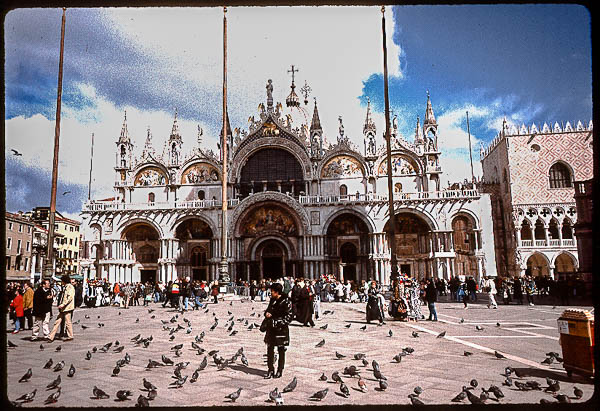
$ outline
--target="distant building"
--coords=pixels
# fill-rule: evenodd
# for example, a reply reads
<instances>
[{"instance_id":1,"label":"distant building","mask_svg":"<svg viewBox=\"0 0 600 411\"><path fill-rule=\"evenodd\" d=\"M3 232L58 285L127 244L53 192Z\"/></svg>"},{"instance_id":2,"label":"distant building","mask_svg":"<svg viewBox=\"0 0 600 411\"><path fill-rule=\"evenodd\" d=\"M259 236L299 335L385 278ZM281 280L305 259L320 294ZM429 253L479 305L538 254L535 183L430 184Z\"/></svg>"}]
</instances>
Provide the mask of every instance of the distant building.
<instances>
[{"instance_id":1,"label":"distant building","mask_svg":"<svg viewBox=\"0 0 600 411\"><path fill-rule=\"evenodd\" d=\"M578 272L586 283L590 284L592 281L592 267L594 251L593 244L593 179L583 181L575 181L575 197L578 219L575 225L575 232L577 240L577 244L579 259L579 268Z\"/></svg>"},{"instance_id":2,"label":"distant building","mask_svg":"<svg viewBox=\"0 0 600 411\"><path fill-rule=\"evenodd\" d=\"M65 274L79 274L79 268L80 222L63 217L57 210L55 217L55 235L57 239L57 247L55 256L56 268L56 277ZM36 207L30 214L33 221L40 225L47 230L49 225L49 207Z\"/></svg>"},{"instance_id":3,"label":"distant building","mask_svg":"<svg viewBox=\"0 0 600 411\"><path fill-rule=\"evenodd\" d=\"M6 232L6 255L5 268L7 281L23 281L30 280L30 269L32 250L32 236L34 223L28 219L21 213L13 213L5 212Z\"/></svg>"},{"instance_id":4,"label":"distant building","mask_svg":"<svg viewBox=\"0 0 600 411\"><path fill-rule=\"evenodd\" d=\"M568 122L563 126L556 123L552 127L546 124L539 128L534 125L528 128L524 124L519 128L508 124L505 119L502 130L485 150L480 151L483 171L484 190L492 194L492 210L498 271L500 275L518 276L523 275L560 277L575 274L581 264L574 229L578 221L578 212L574 198L574 182L593 178L593 126L591 121L586 128L580 121L574 128Z\"/></svg>"}]
</instances>

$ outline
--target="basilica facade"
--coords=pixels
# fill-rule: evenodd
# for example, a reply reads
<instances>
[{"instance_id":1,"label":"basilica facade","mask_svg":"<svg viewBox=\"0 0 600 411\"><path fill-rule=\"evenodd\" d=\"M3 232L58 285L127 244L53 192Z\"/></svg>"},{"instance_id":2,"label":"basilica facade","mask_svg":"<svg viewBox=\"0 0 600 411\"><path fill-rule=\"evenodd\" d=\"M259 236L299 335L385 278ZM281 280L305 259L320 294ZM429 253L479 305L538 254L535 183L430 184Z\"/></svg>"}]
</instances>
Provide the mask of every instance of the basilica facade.
<instances>
[{"instance_id":1,"label":"basilica facade","mask_svg":"<svg viewBox=\"0 0 600 411\"><path fill-rule=\"evenodd\" d=\"M395 216L390 218L388 204L387 159L382 129L378 135L368 102L363 126L364 146L361 150L349 141L340 116L337 135L328 129L327 136L336 143L326 144L316 101L310 113L301 103L292 86L284 105L273 101L273 84L269 79L265 101L258 104L258 112L249 118L247 130L226 128L228 149L228 173L223 177L220 157L203 147L201 128L193 148L185 150L175 114L172 131L161 155L154 150L149 129L141 156L135 156L125 117L116 145L114 198L86 202L82 211L84 240L81 258L82 273L88 278L107 278L111 281L167 281L182 277L205 280L218 279L218 266L221 256L221 179L227 178L228 196L227 232L229 273L232 279L255 280L285 276L315 278L323 274L334 274L339 278L358 281L372 279L390 284L390 251L396 253L400 272L419 278L436 277L497 275L490 194L482 193L474 186L442 187L440 158L443 148L438 146L438 128L429 94L426 101L423 125L417 117L414 135L406 138L399 133L395 117L391 133L391 158L394 192ZM387 233L391 223L396 224L396 250L390 250Z\"/></svg>"}]
</instances>

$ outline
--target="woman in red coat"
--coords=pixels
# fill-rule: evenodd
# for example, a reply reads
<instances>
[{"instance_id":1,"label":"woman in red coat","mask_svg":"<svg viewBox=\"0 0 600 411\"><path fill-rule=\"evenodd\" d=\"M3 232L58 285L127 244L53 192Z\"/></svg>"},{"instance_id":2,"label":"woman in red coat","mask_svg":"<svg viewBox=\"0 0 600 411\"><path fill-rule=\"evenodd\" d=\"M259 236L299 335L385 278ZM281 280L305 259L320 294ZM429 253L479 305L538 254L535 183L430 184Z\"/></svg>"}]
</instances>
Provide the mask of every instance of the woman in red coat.
<instances>
[{"instance_id":1,"label":"woman in red coat","mask_svg":"<svg viewBox=\"0 0 600 411\"><path fill-rule=\"evenodd\" d=\"M23 291L19 288L16 296L11 303L10 306L15 309L16 316L15 327L13 334L19 333L20 328L21 324L24 324L24 316L23 295Z\"/></svg>"}]
</instances>

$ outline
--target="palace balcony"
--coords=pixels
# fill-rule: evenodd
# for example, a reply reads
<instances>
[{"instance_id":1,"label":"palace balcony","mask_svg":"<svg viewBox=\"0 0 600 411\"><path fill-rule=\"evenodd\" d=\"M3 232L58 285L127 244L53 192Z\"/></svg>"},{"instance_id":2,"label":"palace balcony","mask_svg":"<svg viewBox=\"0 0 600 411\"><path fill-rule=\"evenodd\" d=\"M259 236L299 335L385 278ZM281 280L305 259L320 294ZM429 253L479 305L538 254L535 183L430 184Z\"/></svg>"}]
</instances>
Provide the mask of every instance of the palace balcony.
<instances>
[{"instance_id":1,"label":"palace balcony","mask_svg":"<svg viewBox=\"0 0 600 411\"><path fill-rule=\"evenodd\" d=\"M550 239L548 242L544 239L540 240L520 240L520 246L524 248L531 248L552 247L552 248L559 247L567 247L569 248L576 247L575 239Z\"/></svg>"}]
</instances>

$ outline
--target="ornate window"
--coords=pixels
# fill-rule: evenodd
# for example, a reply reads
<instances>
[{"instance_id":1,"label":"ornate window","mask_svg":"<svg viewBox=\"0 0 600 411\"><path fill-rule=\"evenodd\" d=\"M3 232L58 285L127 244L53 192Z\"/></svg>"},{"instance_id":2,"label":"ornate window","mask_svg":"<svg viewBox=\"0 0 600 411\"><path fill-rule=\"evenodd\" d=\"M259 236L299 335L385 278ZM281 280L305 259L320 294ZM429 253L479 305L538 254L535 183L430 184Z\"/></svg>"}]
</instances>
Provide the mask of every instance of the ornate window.
<instances>
[{"instance_id":1,"label":"ornate window","mask_svg":"<svg viewBox=\"0 0 600 411\"><path fill-rule=\"evenodd\" d=\"M342 184L339 188L340 197L341 196L347 196L348 190L346 185Z\"/></svg>"},{"instance_id":2,"label":"ornate window","mask_svg":"<svg viewBox=\"0 0 600 411\"><path fill-rule=\"evenodd\" d=\"M549 175L550 188L559 188L572 187L571 174L567 166L561 163L556 163L550 168Z\"/></svg>"},{"instance_id":3,"label":"ornate window","mask_svg":"<svg viewBox=\"0 0 600 411\"><path fill-rule=\"evenodd\" d=\"M402 184L398 182L398 183L395 184L394 191L397 192L402 192Z\"/></svg>"},{"instance_id":4,"label":"ornate window","mask_svg":"<svg viewBox=\"0 0 600 411\"><path fill-rule=\"evenodd\" d=\"M199 190L198 193L198 199L200 200L204 200L205 198L205 194L204 190Z\"/></svg>"},{"instance_id":5,"label":"ornate window","mask_svg":"<svg viewBox=\"0 0 600 411\"><path fill-rule=\"evenodd\" d=\"M148 202L150 203L154 203L155 201L155 194L153 193L149 193L148 196Z\"/></svg>"}]
</instances>

